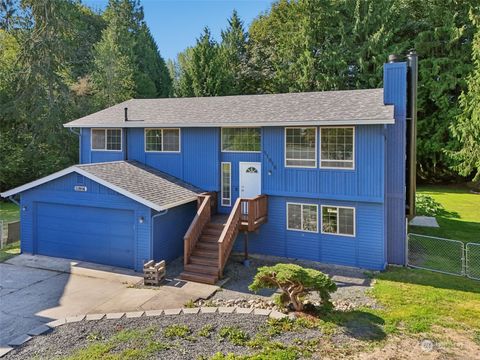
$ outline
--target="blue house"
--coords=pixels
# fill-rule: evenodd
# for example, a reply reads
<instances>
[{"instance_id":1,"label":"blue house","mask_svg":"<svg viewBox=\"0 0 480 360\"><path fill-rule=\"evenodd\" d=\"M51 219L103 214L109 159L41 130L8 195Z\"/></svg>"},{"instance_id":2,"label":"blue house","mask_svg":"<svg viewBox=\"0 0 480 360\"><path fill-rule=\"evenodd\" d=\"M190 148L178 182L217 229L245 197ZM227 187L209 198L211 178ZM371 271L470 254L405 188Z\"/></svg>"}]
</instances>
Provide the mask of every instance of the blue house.
<instances>
[{"instance_id":1,"label":"blue house","mask_svg":"<svg viewBox=\"0 0 480 360\"><path fill-rule=\"evenodd\" d=\"M78 259L140 270L146 260L170 260L184 254L185 269L182 278L213 284L219 279L232 249L242 250L246 244L250 252L381 270L389 263L404 264L406 253L406 217L412 210L411 162L415 154L408 150L414 139L414 100L415 54L410 54L408 61L392 61L384 66L384 87L379 89L198 98L133 99L65 124L67 128L78 129L80 148L79 164L1 194L4 198L20 194L22 252Z\"/></svg>"}]
</instances>

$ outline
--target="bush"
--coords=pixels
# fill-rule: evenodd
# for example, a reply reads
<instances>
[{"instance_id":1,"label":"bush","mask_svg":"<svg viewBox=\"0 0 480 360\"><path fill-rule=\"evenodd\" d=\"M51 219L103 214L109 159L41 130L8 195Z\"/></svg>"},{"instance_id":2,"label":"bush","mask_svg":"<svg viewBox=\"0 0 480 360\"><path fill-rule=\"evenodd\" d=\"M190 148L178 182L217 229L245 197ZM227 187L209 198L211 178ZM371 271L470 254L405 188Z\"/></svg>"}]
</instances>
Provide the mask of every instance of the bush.
<instances>
[{"instance_id":1,"label":"bush","mask_svg":"<svg viewBox=\"0 0 480 360\"><path fill-rule=\"evenodd\" d=\"M418 215L429 216L436 216L441 214L444 210L443 206L432 198L431 196L423 194L418 194L417 192L416 197L416 212Z\"/></svg>"},{"instance_id":2,"label":"bush","mask_svg":"<svg viewBox=\"0 0 480 360\"><path fill-rule=\"evenodd\" d=\"M280 289L282 293L279 298L282 303L287 306L291 305L295 311L303 311L303 300L309 292L318 292L324 307L331 308L330 297L330 293L336 291L336 284L325 274L317 270L304 268L298 265L292 264L277 264L274 266L267 266L259 268L253 282L248 288L252 291L257 291L264 288Z\"/></svg>"}]
</instances>

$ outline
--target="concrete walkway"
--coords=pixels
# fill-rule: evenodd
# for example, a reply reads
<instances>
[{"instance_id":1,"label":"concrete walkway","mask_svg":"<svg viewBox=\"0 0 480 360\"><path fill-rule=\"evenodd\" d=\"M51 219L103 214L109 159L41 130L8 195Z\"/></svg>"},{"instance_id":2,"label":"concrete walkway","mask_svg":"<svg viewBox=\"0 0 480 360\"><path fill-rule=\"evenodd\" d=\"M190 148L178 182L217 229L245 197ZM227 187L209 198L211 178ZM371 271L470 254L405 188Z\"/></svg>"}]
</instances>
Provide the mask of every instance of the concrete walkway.
<instances>
[{"instance_id":1,"label":"concrete walkway","mask_svg":"<svg viewBox=\"0 0 480 360\"><path fill-rule=\"evenodd\" d=\"M58 319L83 314L105 313L168 309L183 307L187 301L208 298L219 288L216 286L173 280L157 288L145 288L138 286L142 281L141 275L132 271L89 263L41 256L20 255L0 264L0 345L5 344L12 339L40 325Z\"/></svg>"}]
</instances>

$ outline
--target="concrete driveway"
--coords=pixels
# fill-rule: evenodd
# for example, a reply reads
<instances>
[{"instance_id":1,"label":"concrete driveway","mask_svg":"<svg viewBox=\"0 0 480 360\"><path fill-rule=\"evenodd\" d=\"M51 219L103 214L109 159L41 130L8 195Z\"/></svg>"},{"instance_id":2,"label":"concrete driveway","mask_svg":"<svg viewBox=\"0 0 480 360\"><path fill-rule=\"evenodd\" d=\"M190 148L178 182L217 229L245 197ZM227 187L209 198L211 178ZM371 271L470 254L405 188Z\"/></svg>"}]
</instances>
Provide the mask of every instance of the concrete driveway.
<instances>
[{"instance_id":1,"label":"concrete driveway","mask_svg":"<svg viewBox=\"0 0 480 360\"><path fill-rule=\"evenodd\" d=\"M41 256L22 255L0 264L0 345L5 344L14 338L42 324L57 319L75 315L165 309L182 307L188 301L211 296L219 288L215 286L172 280L155 289L141 287L142 279L141 275L132 271L89 263Z\"/></svg>"}]
</instances>

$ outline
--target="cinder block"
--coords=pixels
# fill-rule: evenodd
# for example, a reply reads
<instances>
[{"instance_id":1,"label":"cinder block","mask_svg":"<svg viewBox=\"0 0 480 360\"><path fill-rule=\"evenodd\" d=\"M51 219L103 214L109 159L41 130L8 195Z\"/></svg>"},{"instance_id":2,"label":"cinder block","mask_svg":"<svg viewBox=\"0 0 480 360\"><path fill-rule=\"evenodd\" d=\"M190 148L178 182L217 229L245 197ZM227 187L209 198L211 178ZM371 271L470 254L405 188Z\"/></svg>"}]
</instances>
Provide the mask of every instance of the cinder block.
<instances>
[{"instance_id":1,"label":"cinder block","mask_svg":"<svg viewBox=\"0 0 480 360\"><path fill-rule=\"evenodd\" d=\"M186 308L182 309L183 314L198 314L200 312L200 308Z\"/></svg>"},{"instance_id":2,"label":"cinder block","mask_svg":"<svg viewBox=\"0 0 480 360\"><path fill-rule=\"evenodd\" d=\"M46 325L41 325L33 329L26 333L29 335L33 336L37 336L47 332L53 329Z\"/></svg>"},{"instance_id":3,"label":"cinder block","mask_svg":"<svg viewBox=\"0 0 480 360\"><path fill-rule=\"evenodd\" d=\"M218 309L217 307L201 307L200 310L201 308L200 312L203 313L216 313Z\"/></svg>"},{"instance_id":4,"label":"cinder block","mask_svg":"<svg viewBox=\"0 0 480 360\"><path fill-rule=\"evenodd\" d=\"M127 312L126 314L126 318L138 318L142 316L143 316L144 312L145 311L138 311L136 312Z\"/></svg>"},{"instance_id":5,"label":"cinder block","mask_svg":"<svg viewBox=\"0 0 480 360\"><path fill-rule=\"evenodd\" d=\"M10 341L8 344L10 346L16 347L21 345L33 338L32 337L26 334L23 334Z\"/></svg>"},{"instance_id":6,"label":"cinder block","mask_svg":"<svg viewBox=\"0 0 480 360\"><path fill-rule=\"evenodd\" d=\"M253 312L253 308L245 308L237 307L235 311L236 313L241 314L251 314Z\"/></svg>"},{"instance_id":7,"label":"cinder block","mask_svg":"<svg viewBox=\"0 0 480 360\"><path fill-rule=\"evenodd\" d=\"M270 315L271 311L272 310L264 309L254 309L254 314L257 315L266 316Z\"/></svg>"},{"instance_id":8,"label":"cinder block","mask_svg":"<svg viewBox=\"0 0 480 360\"><path fill-rule=\"evenodd\" d=\"M150 311L146 311L145 314L147 316L159 316L163 314L163 310L148 310Z\"/></svg>"},{"instance_id":9,"label":"cinder block","mask_svg":"<svg viewBox=\"0 0 480 360\"><path fill-rule=\"evenodd\" d=\"M181 313L182 309L178 308L174 308L176 309L168 309L164 310L164 314L167 315L179 315Z\"/></svg>"},{"instance_id":10,"label":"cinder block","mask_svg":"<svg viewBox=\"0 0 480 360\"><path fill-rule=\"evenodd\" d=\"M97 321L103 319L105 316L105 314L87 314L85 320L88 321Z\"/></svg>"},{"instance_id":11,"label":"cinder block","mask_svg":"<svg viewBox=\"0 0 480 360\"><path fill-rule=\"evenodd\" d=\"M219 313L233 313L235 309L235 307L219 307L218 310Z\"/></svg>"},{"instance_id":12,"label":"cinder block","mask_svg":"<svg viewBox=\"0 0 480 360\"><path fill-rule=\"evenodd\" d=\"M122 312L123 313L107 313L106 315L106 319L119 319L121 318L126 314Z\"/></svg>"},{"instance_id":13,"label":"cinder block","mask_svg":"<svg viewBox=\"0 0 480 360\"><path fill-rule=\"evenodd\" d=\"M65 320L66 323L74 323L79 322L85 319L85 315L76 315L78 316L67 317Z\"/></svg>"},{"instance_id":14,"label":"cinder block","mask_svg":"<svg viewBox=\"0 0 480 360\"><path fill-rule=\"evenodd\" d=\"M48 323L46 325L51 328L55 328L66 323L66 319L64 318L56 320L55 320Z\"/></svg>"}]
</instances>

